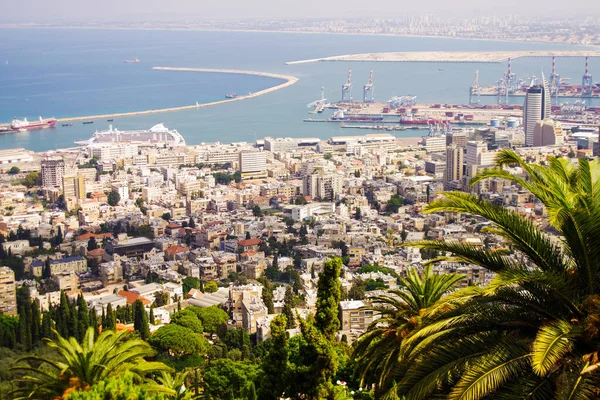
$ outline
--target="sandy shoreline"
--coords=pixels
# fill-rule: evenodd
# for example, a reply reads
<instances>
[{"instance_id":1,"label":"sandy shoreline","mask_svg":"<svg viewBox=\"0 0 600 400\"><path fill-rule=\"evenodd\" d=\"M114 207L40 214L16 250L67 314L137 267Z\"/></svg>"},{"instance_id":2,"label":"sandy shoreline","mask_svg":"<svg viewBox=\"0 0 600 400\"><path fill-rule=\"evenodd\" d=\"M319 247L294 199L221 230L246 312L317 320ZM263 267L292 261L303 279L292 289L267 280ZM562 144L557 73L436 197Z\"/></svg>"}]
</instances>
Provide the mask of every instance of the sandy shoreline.
<instances>
[{"instance_id":1,"label":"sandy shoreline","mask_svg":"<svg viewBox=\"0 0 600 400\"><path fill-rule=\"evenodd\" d=\"M146 110L118 113L61 118L58 119L58 123L87 120L135 116L186 110L196 109L219 105L258 97L290 86L296 83L299 79L293 76L262 72L241 70L219 69L195 68L163 67L153 67L152 70L163 71L190 72L219 73L251 75L279 79L286 81L278 85L273 86L251 94L239 96L232 99L228 99L206 103L197 103L193 105L167 108Z\"/></svg>"}]
</instances>

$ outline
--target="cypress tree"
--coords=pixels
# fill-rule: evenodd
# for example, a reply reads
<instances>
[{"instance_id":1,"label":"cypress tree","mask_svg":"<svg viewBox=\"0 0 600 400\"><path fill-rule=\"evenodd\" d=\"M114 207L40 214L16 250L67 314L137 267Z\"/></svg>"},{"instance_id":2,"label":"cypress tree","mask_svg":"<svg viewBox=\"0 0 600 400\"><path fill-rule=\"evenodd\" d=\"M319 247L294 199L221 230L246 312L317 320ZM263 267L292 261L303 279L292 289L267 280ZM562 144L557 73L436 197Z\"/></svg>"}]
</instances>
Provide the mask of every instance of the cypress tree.
<instances>
[{"instance_id":1,"label":"cypress tree","mask_svg":"<svg viewBox=\"0 0 600 400\"><path fill-rule=\"evenodd\" d=\"M41 332L40 334L41 338L52 338L52 320L51 316L49 312L47 312L43 314L41 327Z\"/></svg>"},{"instance_id":2,"label":"cypress tree","mask_svg":"<svg viewBox=\"0 0 600 400\"><path fill-rule=\"evenodd\" d=\"M44 266L42 273L42 278L47 279L51 277L51 271L50 260L48 257L45 261Z\"/></svg>"},{"instance_id":3,"label":"cypress tree","mask_svg":"<svg viewBox=\"0 0 600 400\"><path fill-rule=\"evenodd\" d=\"M99 333L98 318L96 312L95 307L91 307L93 308L89 310L89 327L92 327L94 330L95 337L97 337Z\"/></svg>"},{"instance_id":4,"label":"cypress tree","mask_svg":"<svg viewBox=\"0 0 600 400\"><path fill-rule=\"evenodd\" d=\"M103 329L103 331L106 327L107 322L106 317L105 311L103 307L102 309L101 320L101 325Z\"/></svg>"},{"instance_id":5,"label":"cypress tree","mask_svg":"<svg viewBox=\"0 0 600 400\"><path fill-rule=\"evenodd\" d=\"M292 329L296 328L295 316L293 311L294 305L294 297L292 289L290 286L288 286L284 298L284 305L282 314L286 315L286 329Z\"/></svg>"},{"instance_id":6,"label":"cypress tree","mask_svg":"<svg viewBox=\"0 0 600 400\"><path fill-rule=\"evenodd\" d=\"M262 361L262 367L264 374L259 386L260 399L277 399L281 397L283 393L287 391L288 380L281 378L288 375L288 360L289 356L288 335L286 331L288 323L285 314L281 314L274 318L270 325L272 346Z\"/></svg>"},{"instance_id":7,"label":"cypress tree","mask_svg":"<svg viewBox=\"0 0 600 400\"><path fill-rule=\"evenodd\" d=\"M56 244L57 246L61 244L62 244L63 240L63 235L61 227L59 225L57 232L56 239Z\"/></svg>"},{"instance_id":8,"label":"cypress tree","mask_svg":"<svg viewBox=\"0 0 600 400\"><path fill-rule=\"evenodd\" d=\"M339 310L339 303L341 295L341 286L339 279L342 262L340 258L336 258L325 261L323 272L319 274L319 279L317 287L317 309L315 317L315 327L329 339L333 339L334 335L340 329L340 324L338 316Z\"/></svg>"},{"instance_id":9,"label":"cypress tree","mask_svg":"<svg viewBox=\"0 0 600 400\"><path fill-rule=\"evenodd\" d=\"M80 338L78 339L82 340L85 333L90 325L89 315L89 311L86 303L82 295L79 295L77 299L78 323L78 331Z\"/></svg>"},{"instance_id":10,"label":"cypress tree","mask_svg":"<svg viewBox=\"0 0 600 400\"><path fill-rule=\"evenodd\" d=\"M150 308L149 317L149 323L153 325L155 325L154 309L154 305L152 304Z\"/></svg>"},{"instance_id":11,"label":"cypress tree","mask_svg":"<svg viewBox=\"0 0 600 400\"><path fill-rule=\"evenodd\" d=\"M262 299L264 303L268 310L268 314L274 314L274 313L273 292L271 287L266 287L266 285L263 289L262 294Z\"/></svg>"},{"instance_id":12,"label":"cypress tree","mask_svg":"<svg viewBox=\"0 0 600 400\"><path fill-rule=\"evenodd\" d=\"M42 339L41 332L41 317L39 307L36 301L32 301L30 306L31 324L31 340L34 345Z\"/></svg>"},{"instance_id":13,"label":"cypress tree","mask_svg":"<svg viewBox=\"0 0 600 400\"><path fill-rule=\"evenodd\" d=\"M141 338L145 340L150 336L150 333L148 323L148 317L144 308L142 301L138 299L134 304L134 313L135 317L134 324L134 330L139 332Z\"/></svg>"},{"instance_id":14,"label":"cypress tree","mask_svg":"<svg viewBox=\"0 0 600 400\"><path fill-rule=\"evenodd\" d=\"M109 330L116 330L116 317L115 313L112 308L112 304L110 302L107 307L106 314L106 326L103 326L103 331L104 329Z\"/></svg>"},{"instance_id":15,"label":"cypress tree","mask_svg":"<svg viewBox=\"0 0 600 400\"><path fill-rule=\"evenodd\" d=\"M71 321L70 314L70 310L67 298L65 293L61 290L60 303L59 307L56 313L56 320L57 330L60 335L64 337L69 337L69 324Z\"/></svg>"},{"instance_id":16,"label":"cypress tree","mask_svg":"<svg viewBox=\"0 0 600 400\"><path fill-rule=\"evenodd\" d=\"M76 338L79 342L81 339L79 329L77 306L76 302L71 302L69 303L70 313L70 319L68 324L69 328L69 335Z\"/></svg>"},{"instance_id":17,"label":"cypress tree","mask_svg":"<svg viewBox=\"0 0 600 400\"><path fill-rule=\"evenodd\" d=\"M30 350L32 348L31 331L31 327L28 320L28 313L26 308L23 304L19 309L18 333L18 337L19 341L23 346L26 350Z\"/></svg>"},{"instance_id":18,"label":"cypress tree","mask_svg":"<svg viewBox=\"0 0 600 400\"><path fill-rule=\"evenodd\" d=\"M192 229L196 227L195 221L194 221L193 217L190 216L189 222L188 223L188 227L192 228Z\"/></svg>"}]
</instances>

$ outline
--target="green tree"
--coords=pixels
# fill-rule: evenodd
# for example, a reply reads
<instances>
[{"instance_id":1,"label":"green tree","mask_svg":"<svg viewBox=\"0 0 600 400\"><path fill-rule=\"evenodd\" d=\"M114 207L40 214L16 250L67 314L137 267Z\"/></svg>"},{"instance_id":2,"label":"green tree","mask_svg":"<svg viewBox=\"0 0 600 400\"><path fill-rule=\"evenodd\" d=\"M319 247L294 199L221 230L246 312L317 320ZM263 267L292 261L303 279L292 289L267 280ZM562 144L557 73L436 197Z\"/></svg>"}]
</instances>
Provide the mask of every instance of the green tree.
<instances>
[{"instance_id":1,"label":"green tree","mask_svg":"<svg viewBox=\"0 0 600 400\"><path fill-rule=\"evenodd\" d=\"M125 331L118 332L110 331L105 331L94 340L94 330L90 327L86 332L84 339L81 344L74 338L66 339L55 332L57 339L45 339L47 345L51 348L56 350L60 356L60 363L50 359L33 356L27 356L21 359L22 362L33 362L40 366L36 368L22 365L17 366L12 369L27 374L18 381L24 385L18 387L14 394L18 396L28 396L28 398L59 398L65 394L80 390L84 390L111 377L118 376L128 371L134 375L137 381L141 382L146 375L159 371L171 372L170 368L160 362L149 362L144 359L153 355L153 351L147 343L139 339L129 339L129 333Z\"/></svg>"},{"instance_id":2,"label":"green tree","mask_svg":"<svg viewBox=\"0 0 600 400\"><path fill-rule=\"evenodd\" d=\"M262 298L263 302L267 308L268 315L269 314L274 314L274 313L273 290L271 286L271 285L267 286L264 286L263 290L262 291Z\"/></svg>"},{"instance_id":3,"label":"green tree","mask_svg":"<svg viewBox=\"0 0 600 400\"><path fill-rule=\"evenodd\" d=\"M263 373L259 387L259 394L261 399L279 399L288 388L287 380L290 373L288 363L289 352L288 343L287 323L285 314L280 314L272 320L270 325L271 339L271 347L262 363L262 369Z\"/></svg>"},{"instance_id":4,"label":"green tree","mask_svg":"<svg viewBox=\"0 0 600 400\"><path fill-rule=\"evenodd\" d=\"M106 315L105 322L102 326L102 330L116 330L116 315L112 308L112 305L113 304L109 303L106 310Z\"/></svg>"},{"instance_id":5,"label":"green tree","mask_svg":"<svg viewBox=\"0 0 600 400\"><path fill-rule=\"evenodd\" d=\"M259 375L260 371L259 366L252 364L228 359L225 358L216 360L210 363L205 370L203 376L204 390L203 395L209 399L215 399L232 400L239 399L250 383L255 381Z\"/></svg>"},{"instance_id":6,"label":"green tree","mask_svg":"<svg viewBox=\"0 0 600 400\"><path fill-rule=\"evenodd\" d=\"M155 295L155 300L153 304L157 307L161 307L169 304L169 301L170 297L169 293L165 291L160 291L162 292L157 292Z\"/></svg>"},{"instance_id":7,"label":"green tree","mask_svg":"<svg viewBox=\"0 0 600 400\"><path fill-rule=\"evenodd\" d=\"M188 224L188 228L189 227L193 229L197 226L196 225L194 218L191 216L190 216Z\"/></svg>"},{"instance_id":8,"label":"green tree","mask_svg":"<svg viewBox=\"0 0 600 400\"><path fill-rule=\"evenodd\" d=\"M502 178L517 184L537 198L545 207L551 229L545 232L535 221L516 212L471 195L457 192L445 193L444 198L433 202L426 208L426 212L453 212L485 218L492 223L493 231L509 244L512 255L490 249L452 241L420 242L417 246L451 254L453 260L487 268L497 275L487 288L469 287L454 294L434 311L425 314L428 323L402 342L400 350L409 367L395 391L400 396L407 394L412 398L432 398L438 393L452 399L512 398L563 399L597 399L600 382L600 373L598 361L600 337L597 323L600 319L600 263L600 203L596 195L600 190L600 165L598 161L578 160L578 167L565 158L550 158L547 166L528 164L512 150L501 150L496 158L498 167L517 164L527 176L512 175L504 169L489 170L477 176L472 184L487 178ZM441 388L432 382L446 382Z\"/></svg>"},{"instance_id":9,"label":"green tree","mask_svg":"<svg viewBox=\"0 0 600 400\"><path fill-rule=\"evenodd\" d=\"M24 179L20 181L20 183L28 188L36 187L41 185L41 177L39 172L31 172L26 175Z\"/></svg>"},{"instance_id":10,"label":"green tree","mask_svg":"<svg viewBox=\"0 0 600 400\"><path fill-rule=\"evenodd\" d=\"M356 369L361 378L361 386L377 385L380 393L384 393L392 386L394 381L400 380L402 368L409 367L403 363L398 342L421 327L423 312L437 305L438 301L445 295L449 293L464 276L455 274L438 274L434 273L431 266L427 266L421 276L415 268L407 269L407 276L399 279L399 289L391 290L387 294L371 298L372 305L370 311L379 317L369 327L366 333L359 338L355 345L353 357L356 361Z\"/></svg>"},{"instance_id":11,"label":"green tree","mask_svg":"<svg viewBox=\"0 0 600 400\"><path fill-rule=\"evenodd\" d=\"M87 304L82 295L79 295L77 299L77 312L78 316L77 321L79 325L77 330L78 332L78 340L81 341L87 331L88 327L90 327L90 319L89 312Z\"/></svg>"},{"instance_id":12,"label":"green tree","mask_svg":"<svg viewBox=\"0 0 600 400\"><path fill-rule=\"evenodd\" d=\"M194 312L202 323L205 332L215 333L219 327L223 325L229 319L229 315L224 311L216 306L213 306L204 308L194 307L187 307L186 310L190 310Z\"/></svg>"},{"instance_id":13,"label":"green tree","mask_svg":"<svg viewBox=\"0 0 600 400\"><path fill-rule=\"evenodd\" d=\"M161 217L164 220L168 222L169 221L172 219L171 213L167 212L165 213L163 213Z\"/></svg>"},{"instance_id":14,"label":"green tree","mask_svg":"<svg viewBox=\"0 0 600 400\"><path fill-rule=\"evenodd\" d=\"M200 289L200 280L197 278L190 276L186 276L182 281L183 292L184 296L192 289Z\"/></svg>"},{"instance_id":15,"label":"green tree","mask_svg":"<svg viewBox=\"0 0 600 400\"><path fill-rule=\"evenodd\" d=\"M18 167L14 166L12 167L8 170L9 175L10 174L17 174L21 171L20 170Z\"/></svg>"},{"instance_id":16,"label":"green tree","mask_svg":"<svg viewBox=\"0 0 600 400\"><path fill-rule=\"evenodd\" d=\"M319 278L317 286L317 299L315 321L315 326L327 337L332 339L341 326L338 318L339 308L339 303L341 295L341 285L339 280L342 263L341 258L333 258L325 262L323 272L319 273Z\"/></svg>"},{"instance_id":17,"label":"green tree","mask_svg":"<svg viewBox=\"0 0 600 400\"><path fill-rule=\"evenodd\" d=\"M96 239L93 237L92 237L88 240L87 249L89 251L97 250L98 246Z\"/></svg>"},{"instance_id":18,"label":"green tree","mask_svg":"<svg viewBox=\"0 0 600 400\"><path fill-rule=\"evenodd\" d=\"M286 329L292 329L296 328L296 323L294 309L294 295L291 287L287 286L284 298L284 304L282 313L286 318Z\"/></svg>"},{"instance_id":19,"label":"green tree","mask_svg":"<svg viewBox=\"0 0 600 400\"><path fill-rule=\"evenodd\" d=\"M206 341L202 336L195 333L192 330L176 324L170 324L161 327L149 337L148 341L154 348L177 357L194 354L201 355L206 352Z\"/></svg>"},{"instance_id":20,"label":"green tree","mask_svg":"<svg viewBox=\"0 0 600 400\"><path fill-rule=\"evenodd\" d=\"M107 198L108 204L114 207L115 206L121 201L120 194L115 190L111 190L113 191L109 192Z\"/></svg>"},{"instance_id":21,"label":"green tree","mask_svg":"<svg viewBox=\"0 0 600 400\"><path fill-rule=\"evenodd\" d=\"M148 384L140 384L135 375L130 372L126 372L122 374L110 377L91 386L88 391L75 391L66 397L66 400L97 400L116 399L139 400L153 400L184 399L188 397L179 397L176 391L164 386ZM165 374L171 377L171 374Z\"/></svg>"},{"instance_id":22,"label":"green tree","mask_svg":"<svg viewBox=\"0 0 600 400\"><path fill-rule=\"evenodd\" d=\"M134 330L139 333L141 339L146 340L150 336L150 332L148 322L148 316L143 305L142 301L138 299L134 302L133 306L134 318Z\"/></svg>"},{"instance_id":23,"label":"green tree","mask_svg":"<svg viewBox=\"0 0 600 400\"><path fill-rule=\"evenodd\" d=\"M149 324L155 325L156 324L155 322L154 309L154 305L152 304L150 308L149 315Z\"/></svg>"},{"instance_id":24,"label":"green tree","mask_svg":"<svg viewBox=\"0 0 600 400\"><path fill-rule=\"evenodd\" d=\"M252 210L253 216L258 217L262 217L263 214L261 209L260 206L256 205L252 208Z\"/></svg>"},{"instance_id":25,"label":"green tree","mask_svg":"<svg viewBox=\"0 0 600 400\"><path fill-rule=\"evenodd\" d=\"M403 206L405 202L404 198L398 195L393 195L390 199L386 204L385 211L389 213L396 213L398 212L399 208Z\"/></svg>"},{"instance_id":26,"label":"green tree","mask_svg":"<svg viewBox=\"0 0 600 400\"><path fill-rule=\"evenodd\" d=\"M204 293L214 293L218 291L218 286L216 282L214 281L208 281L204 286Z\"/></svg>"},{"instance_id":27,"label":"green tree","mask_svg":"<svg viewBox=\"0 0 600 400\"><path fill-rule=\"evenodd\" d=\"M202 323L195 312L191 310L185 309L184 310L178 311L171 317L171 323L179 325L188 328L194 332L199 334L203 333L203 327Z\"/></svg>"}]
</instances>

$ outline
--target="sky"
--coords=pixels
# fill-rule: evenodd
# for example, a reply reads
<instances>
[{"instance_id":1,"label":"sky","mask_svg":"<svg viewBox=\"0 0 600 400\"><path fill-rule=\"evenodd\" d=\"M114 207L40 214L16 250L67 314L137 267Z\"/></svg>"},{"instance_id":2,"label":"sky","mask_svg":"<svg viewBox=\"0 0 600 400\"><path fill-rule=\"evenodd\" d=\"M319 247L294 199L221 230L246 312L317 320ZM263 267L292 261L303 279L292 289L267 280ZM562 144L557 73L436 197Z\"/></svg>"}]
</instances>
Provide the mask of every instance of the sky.
<instances>
[{"instance_id":1,"label":"sky","mask_svg":"<svg viewBox=\"0 0 600 400\"><path fill-rule=\"evenodd\" d=\"M271 19L331 18L386 17L391 18L408 15L436 14L457 17L479 15L536 15L544 17L552 17L570 15L580 15L584 12L600 15L600 3L588 0L572 0L567 3L563 0L327 0L145 0L0 0L3 21L22 22L53 21L98 21L181 20L262 18Z\"/></svg>"}]
</instances>

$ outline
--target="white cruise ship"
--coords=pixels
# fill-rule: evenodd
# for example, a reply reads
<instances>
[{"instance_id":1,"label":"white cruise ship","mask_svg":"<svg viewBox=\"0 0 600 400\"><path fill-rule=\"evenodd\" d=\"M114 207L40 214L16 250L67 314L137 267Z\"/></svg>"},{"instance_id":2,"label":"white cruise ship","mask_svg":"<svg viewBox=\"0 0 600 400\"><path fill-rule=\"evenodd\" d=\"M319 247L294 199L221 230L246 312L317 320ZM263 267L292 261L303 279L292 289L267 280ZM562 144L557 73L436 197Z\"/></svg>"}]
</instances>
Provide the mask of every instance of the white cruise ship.
<instances>
[{"instance_id":1,"label":"white cruise ship","mask_svg":"<svg viewBox=\"0 0 600 400\"><path fill-rule=\"evenodd\" d=\"M175 130L168 129L162 124L158 124L147 130L139 130L121 131L115 128L110 125L108 130L104 131L96 131L91 138L85 141L79 141L75 143L82 146L109 144L126 143L137 144L143 146L158 146L162 145L177 146L186 146L183 136Z\"/></svg>"}]
</instances>

